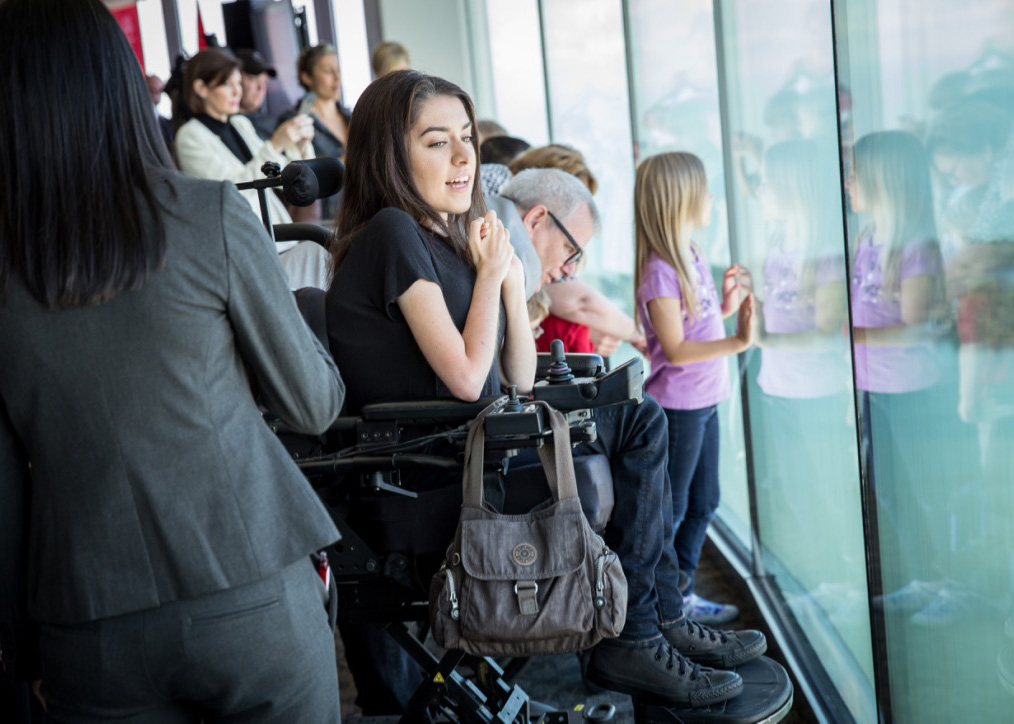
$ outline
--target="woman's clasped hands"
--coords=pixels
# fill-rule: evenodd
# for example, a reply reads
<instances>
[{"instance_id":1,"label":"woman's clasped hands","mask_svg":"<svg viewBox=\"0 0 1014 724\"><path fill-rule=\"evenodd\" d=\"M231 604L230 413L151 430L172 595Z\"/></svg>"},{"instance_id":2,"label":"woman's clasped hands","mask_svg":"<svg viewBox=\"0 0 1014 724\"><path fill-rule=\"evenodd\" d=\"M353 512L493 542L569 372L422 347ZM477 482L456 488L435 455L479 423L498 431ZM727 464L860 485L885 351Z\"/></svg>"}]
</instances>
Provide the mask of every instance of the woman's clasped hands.
<instances>
[{"instance_id":1,"label":"woman's clasped hands","mask_svg":"<svg viewBox=\"0 0 1014 724\"><path fill-rule=\"evenodd\" d=\"M494 211L489 210L483 218L472 221L469 227L467 243L470 256L479 276L488 276L503 284L505 289L519 278L523 287L523 272L519 261L515 256L513 247L510 242L510 234Z\"/></svg>"}]
</instances>

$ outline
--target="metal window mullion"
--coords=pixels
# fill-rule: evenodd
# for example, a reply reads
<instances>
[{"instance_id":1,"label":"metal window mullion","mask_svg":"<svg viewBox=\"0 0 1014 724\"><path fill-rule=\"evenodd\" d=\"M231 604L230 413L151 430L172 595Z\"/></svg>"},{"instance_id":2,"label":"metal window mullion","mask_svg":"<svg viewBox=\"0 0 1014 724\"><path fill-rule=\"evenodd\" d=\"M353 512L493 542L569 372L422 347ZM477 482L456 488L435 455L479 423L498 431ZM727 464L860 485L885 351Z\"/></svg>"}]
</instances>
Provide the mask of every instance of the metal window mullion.
<instances>
[{"instance_id":1,"label":"metal window mullion","mask_svg":"<svg viewBox=\"0 0 1014 724\"><path fill-rule=\"evenodd\" d=\"M722 142L728 238L731 260L735 262L739 259L737 214L735 188L729 181L735 178L735 160L731 151L733 144L730 116L730 102L729 80L726 64L726 46L724 40L721 0L713 0L713 22L715 38L715 55L718 85L719 112ZM760 527L752 443L748 386L746 379L748 364L747 352L736 355L741 380L740 391L745 452L750 523L751 572L753 576L765 576L765 571L760 540Z\"/></svg>"},{"instance_id":2,"label":"metal window mullion","mask_svg":"<svg viewBox=\"0 0 1014 724\"><path fill-rule=\"evenodd\" d=\"M879 721L892 722L892 714L885 617L884 611L872 605L876 597L883 595L881 570L879 525L876 505L876 491L865 464L863 446L863 425L870 425L870 419L863 420L862 392L858 388L855 375L856 363L851 284L851 256L849 247L848 206L847 194L844 184L846 172L845 159L842 152L845 140L841 122L837 128L844 256L847 261L845 286L846 292L856 437L859 457L858 464L867 579L868 603L872 642L875 698L877 703ZM847 41L839 55L839 30L843 31L846 38L848 34L847 14L841 3L831 0L830 4L836 109L841 117L839 80L843 69L839 59L844 58L844 72L849 73L851 67ZM853 130L855 127L855 99L853 98ZM843 27L839 28L839 17L844 18Z\"/></svg>"},{"instance_id":3,"label":"metal window mullion","mask_svg":"<svg viewBox=\"0 0 1014 724\"><path fill-rule=\"evenodd\" d=\"M542 59L543 78L545 97L545 108L549 143L555 142L552 110L552 100L550 91L549 68L545 25L544 0L537 0L537 9L539 25L540 44Z\"/></svg>"}]
</instances>

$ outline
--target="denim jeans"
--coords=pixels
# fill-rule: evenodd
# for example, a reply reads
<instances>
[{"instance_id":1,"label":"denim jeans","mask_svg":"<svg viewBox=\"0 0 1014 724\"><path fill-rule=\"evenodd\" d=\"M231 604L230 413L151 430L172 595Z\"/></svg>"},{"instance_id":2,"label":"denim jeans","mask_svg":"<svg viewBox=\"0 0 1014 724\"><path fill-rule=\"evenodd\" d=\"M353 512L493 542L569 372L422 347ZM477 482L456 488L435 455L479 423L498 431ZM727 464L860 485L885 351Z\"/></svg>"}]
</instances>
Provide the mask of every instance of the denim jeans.
<instances>
[{"instance_id":1,"label":"denim jeans","mask_svg":"<svg viewBox=\"0 0 1014 724\"><path fill-rule=\"evenodd\" d=\"M672 506L675 534L673 539L679 567L683 575L682 591L685 596L693 591L695 574L708 526L718 506L720 497L719 478L719 434L717 406L692 410L665 410L668 426L668 468L672 491Z\"/></svg>"},{"instance_id":2,"label":"denim jeans","mask_svg":"<svg viewBox=\"0 0 1014 724\"><path fill-rule=\"evenodd\" d=\"M682 600L678 586L679 566L671 543L674 529L670 486L667 473L666 418L656 401L646 395L642 404L610 407L594 411L598 440L578 445L574 450L574 456L604 454L609 457L614 487L614 507L605 537L606 542L618 555L628 582L628 603L626 624L619 638L621 642L637 645L658 639L660 628L668 628L683 619Z\"/></svg>"}]
</instances>

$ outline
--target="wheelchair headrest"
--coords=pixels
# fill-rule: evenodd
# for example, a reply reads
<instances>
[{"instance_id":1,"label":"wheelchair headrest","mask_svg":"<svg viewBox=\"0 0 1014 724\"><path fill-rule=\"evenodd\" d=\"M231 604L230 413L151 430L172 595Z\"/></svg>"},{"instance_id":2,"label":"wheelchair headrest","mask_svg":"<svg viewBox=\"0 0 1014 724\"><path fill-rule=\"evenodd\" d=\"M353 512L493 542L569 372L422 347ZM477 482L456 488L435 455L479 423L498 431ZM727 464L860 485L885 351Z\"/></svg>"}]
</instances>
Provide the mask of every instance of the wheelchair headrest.
<instances>
[{"instance_id":1,"label":"wheelchair headrest","mask_svg":"<svg viewBox=\"0 0 1014 724\"><path fill-rule=\"evenodd\" d=\"M318 288L310 287L304 287L294 291L297 306L304 320L312 332L326 349L328 349L328 342L325 311L325 291Z\"/></svg>"}]
</instances>

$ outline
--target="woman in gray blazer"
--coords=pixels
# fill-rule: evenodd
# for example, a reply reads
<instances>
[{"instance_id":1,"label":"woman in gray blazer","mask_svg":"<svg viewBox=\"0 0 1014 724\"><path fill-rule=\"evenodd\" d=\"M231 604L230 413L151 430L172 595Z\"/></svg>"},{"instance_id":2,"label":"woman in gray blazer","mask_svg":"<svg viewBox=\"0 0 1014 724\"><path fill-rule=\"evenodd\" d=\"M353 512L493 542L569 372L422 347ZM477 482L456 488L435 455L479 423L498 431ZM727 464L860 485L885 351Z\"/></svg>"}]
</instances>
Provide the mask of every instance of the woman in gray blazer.
<instances>
[{"instance_id":1,"label":"woman in gray blazer","mask_svg":"<svg viewBox=\"0 0 1014 724\"><path fill-rule=\"evenodd\" d=\"M330 426L342 403L345 389L333 362L299 316L275 252L258 220L231 183L188 178L172 170L148 104L140 68L117 24L99 0L7 0L0 6L0 152L0 284L0 657L5 671L34 681L55 721L337 721L339 709L333 641L322 602L326 594L308 555L339 538L327 512L262 418L254 395L297 430L316 434Z\"/></svg>"}]
</instances>

